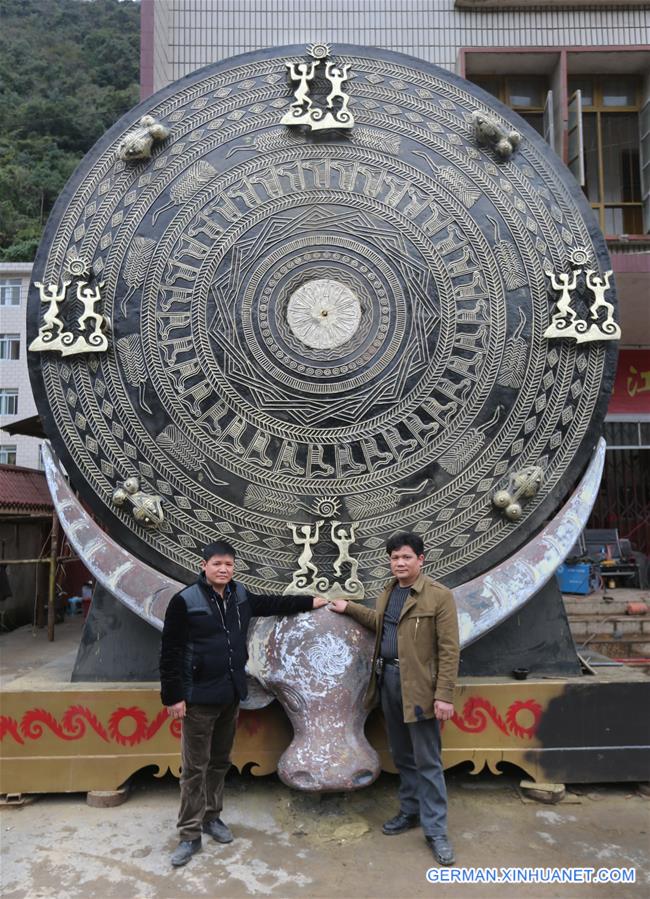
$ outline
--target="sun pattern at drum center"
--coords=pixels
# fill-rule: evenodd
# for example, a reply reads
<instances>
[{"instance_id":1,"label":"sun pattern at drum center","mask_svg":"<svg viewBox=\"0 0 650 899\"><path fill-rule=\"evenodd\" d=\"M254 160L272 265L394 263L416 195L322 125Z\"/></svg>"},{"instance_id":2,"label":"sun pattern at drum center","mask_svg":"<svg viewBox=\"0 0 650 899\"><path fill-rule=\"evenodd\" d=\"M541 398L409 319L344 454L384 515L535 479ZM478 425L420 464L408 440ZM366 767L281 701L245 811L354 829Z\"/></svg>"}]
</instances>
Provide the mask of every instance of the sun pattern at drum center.
<instances>
[{"instance_id":1,"label":"sun pattern at drum center","mask_svg":"<svg viewBox=\"0 0 650 899\"><path fill-rule=\"evenodd\" d=\"M333 279L316 279L303 284L291 295L287 310L287 320L294 335L307 346L318 349L331 349L346 343L357 331L361 317L361 308L358 298L349 287Z\"/></svg>"}]
</instances>

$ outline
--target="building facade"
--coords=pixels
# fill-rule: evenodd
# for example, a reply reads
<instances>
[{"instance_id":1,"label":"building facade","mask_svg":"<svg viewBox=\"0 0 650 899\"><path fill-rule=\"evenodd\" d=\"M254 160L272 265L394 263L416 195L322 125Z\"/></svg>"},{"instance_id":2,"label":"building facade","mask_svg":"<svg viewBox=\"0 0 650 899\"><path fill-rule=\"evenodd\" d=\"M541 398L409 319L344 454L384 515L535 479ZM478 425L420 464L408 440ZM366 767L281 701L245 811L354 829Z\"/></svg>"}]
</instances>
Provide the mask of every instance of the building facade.
<instances>
[{"instance_id":1,"label":"building facade","mask_svg":"<svg viewBox=\"0 0 650 899\"><path fill-rule=\"evenodd\" d=\"M31 263L0 263L0 464L9 464L34 469L40 467L40 445L42 441L33 437L8 434L3 428L11 423L37 415L28 374L26 339L26 306L32 268Z\"/></svg>"},{"instance_id":2,"label":"building facade","mask_svg":"<svg viewBox=\"0 0 650 899\"><path fill-rule=\"evenodd\" d=\"M259 48L321 41L385 47L424 59L474 81L528 120L569 166L582 187L607 238L617 285L622 336L617 380L604 430L608 443L606 473L592 520L593 527L616 527L639 548L650 554L650 3L643 0L542 0L534 3L517 0L323 0L288 0L280 5L270 0L141 0L141 93L143 98L199 67Z\"/></svg>"},{"instance_id":3,"label":"building facade","mask_svg":"<svg viewBox=\"0 0 650 899\"><path fill-rule=\"evenodd\" d=\"M463 51L481 48L521 50L545 49L557 52L562 48L646 47L650 41L649 4L640 0L617 2L598 0L541 0L537 2L505 0L406 0L286 0L282 4L268 0L141 0L142 18L141 84L144 97L195 69L238 54L265 47L308 43L323 39L334 45L338 43L379 46L416 56L462 75ZM512 73L532 70L515 68Z\"/></svg>"}]
</instances>

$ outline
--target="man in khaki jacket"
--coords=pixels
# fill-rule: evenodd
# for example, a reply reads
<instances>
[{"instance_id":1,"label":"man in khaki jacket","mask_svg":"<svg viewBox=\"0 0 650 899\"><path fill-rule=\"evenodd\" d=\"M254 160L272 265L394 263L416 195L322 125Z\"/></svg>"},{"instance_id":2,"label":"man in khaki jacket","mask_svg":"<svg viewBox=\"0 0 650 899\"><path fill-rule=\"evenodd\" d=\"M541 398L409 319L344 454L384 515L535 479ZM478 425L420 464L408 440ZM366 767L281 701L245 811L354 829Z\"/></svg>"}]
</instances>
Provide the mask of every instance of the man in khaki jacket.
<instances>
[{"instance_id":1,"label":"man in khaki jacket","mask_svg":"<svg viewBox=\"0 0 650 899\"><path fill-rule=\"evenodd\" d=\"M393 579L378 600L375 611L353 602L338 599L328 606L333 611L349 615L376 633L371 679L364 702L370 708L380 696L392 755L400 777L400 812L382 826L386 835L398 834L421 824L428 844L440 865L454 864L454 853L447 834L447 798L441 755L439 723L454 716L453 697L459 662L459 639L456 607L451 591L422 573L424 550L422 538L415 534L402 531L386 542Z\"/></svg>"}]
</instances>

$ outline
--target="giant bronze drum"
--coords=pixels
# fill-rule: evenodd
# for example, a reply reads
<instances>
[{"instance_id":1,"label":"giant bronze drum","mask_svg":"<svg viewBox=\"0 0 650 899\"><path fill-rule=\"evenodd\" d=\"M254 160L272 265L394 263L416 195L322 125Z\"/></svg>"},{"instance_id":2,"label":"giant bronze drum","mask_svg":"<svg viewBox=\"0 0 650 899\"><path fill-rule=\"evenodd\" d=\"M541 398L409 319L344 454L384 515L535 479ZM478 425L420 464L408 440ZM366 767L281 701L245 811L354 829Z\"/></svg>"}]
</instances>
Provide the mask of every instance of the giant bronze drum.
<instances>
[{"instance_id":1,"label":"giant bronze drum","mask_svg":"<svg viewBox=\"0 0 650 899\"><path fill-rule=\"evenodd\" d=\"M542 138L519 117L473 84L420 60L376 48L320 45L254 52L201 69L149 98L113 126L83 160L55 207L37 258L29 306L30 372L40 416L73 484L116 543L166 577L188 582L198 568L201 546L222 536L236 546L240 577L253 590L279 592L289 589L371 598L386 578L385 538L397 529L417 531L426 542L428 570L451 587L487 573L530 542L563 505L595 451L615 370L614 290L605 242L577 183Z\"/></svg>"}]
</instances>

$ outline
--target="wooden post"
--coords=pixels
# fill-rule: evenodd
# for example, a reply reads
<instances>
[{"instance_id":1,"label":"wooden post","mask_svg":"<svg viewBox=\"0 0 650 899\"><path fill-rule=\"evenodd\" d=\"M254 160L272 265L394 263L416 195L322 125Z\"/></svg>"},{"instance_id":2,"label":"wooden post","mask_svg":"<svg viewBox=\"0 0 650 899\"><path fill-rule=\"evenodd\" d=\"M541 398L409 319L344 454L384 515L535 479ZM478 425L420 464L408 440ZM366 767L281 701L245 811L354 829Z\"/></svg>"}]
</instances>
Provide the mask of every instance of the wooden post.
<instances>
[{"instance_id":1,"label":"wooden post","mask_svg":"<svg viewBox=\"0 0 650 899\"><path fill-rule=\"evenodd\" d=\"M48 641L52 642L54 639L55 615L56 585L57 556L59 529L59 521L55 510L53 510L52 521L49 572L48 609L47 619L48 629Z\"/></svg>"},{"instance_id":2,"label":"wooden post","mask_svg":"<svg viewBox=\"0 0 650 899\"><path fill-rule=\"evenodd\" d=\"M49 580L49 558L43 556L37 564L36 581L36 605L35 624L37 628L43 628L46 624L46 618L47 600ZM41 531L41 544L44 554L51 526L51 521L42 524Z\"/></svg>"}]
</instances>

